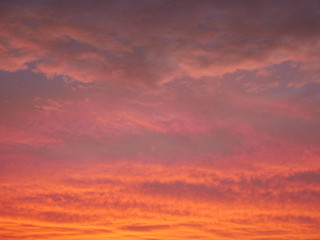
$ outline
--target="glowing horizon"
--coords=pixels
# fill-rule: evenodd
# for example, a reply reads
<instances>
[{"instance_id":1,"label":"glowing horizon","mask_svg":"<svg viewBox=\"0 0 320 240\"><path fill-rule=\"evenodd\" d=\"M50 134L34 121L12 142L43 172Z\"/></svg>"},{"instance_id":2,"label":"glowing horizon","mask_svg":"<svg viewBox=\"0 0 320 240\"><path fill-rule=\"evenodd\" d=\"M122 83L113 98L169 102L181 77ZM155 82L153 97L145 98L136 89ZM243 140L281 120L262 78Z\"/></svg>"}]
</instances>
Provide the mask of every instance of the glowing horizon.
<instances>
[{"instance_id":1,"label":"glowing horizon","mask_svg":"<svg viewBox=\"0 0 320 240\"><path fill-rule=\"evenodd\" d=\"M0 112L0 240L100 240L110 239L133 240L195 240L319 240L320 232L320 43L320 2L315 0L251 1L183 1L161 0L78 1L2 0L0 4Z\"/></svg>"}]
</instances>

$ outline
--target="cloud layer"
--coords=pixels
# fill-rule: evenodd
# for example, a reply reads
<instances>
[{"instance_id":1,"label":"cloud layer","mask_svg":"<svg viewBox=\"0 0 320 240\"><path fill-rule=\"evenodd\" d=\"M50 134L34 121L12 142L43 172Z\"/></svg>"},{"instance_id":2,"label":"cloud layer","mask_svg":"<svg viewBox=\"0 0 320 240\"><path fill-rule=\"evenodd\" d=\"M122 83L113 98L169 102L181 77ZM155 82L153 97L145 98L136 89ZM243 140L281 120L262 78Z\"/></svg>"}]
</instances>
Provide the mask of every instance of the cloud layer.
<instances>
[{"instance_id":1,"label":"cloud layer","mask_svg":"<svg viewBox=\"0 0 320 240\"><path fill-rule=\"evenodd\" d=\"M219 76L239 69L254 70L285 61L298 61L308 66L318 66L319 43L317 39L319 26L318 1L301 2L297 1L285 1L276 4L272 1L244 1L240 2L234 1L204 1L198 4L193 1L187 1L180 3L173 1L159 1L152 3L145 1L138 1L131 3L127 1L89 3L83 0L76 4L60 1L45 4L37 2L27 4L17 1L10 4L6 2L2 3L2 34L1 51L3 56L1 69L8 71L14 71L22 69L31 69L51 77L58 75L84 82L101 81L122 81L150 85L166 82L178 77L192 76L196 78L206 76Z\"/></svg>"},{"instance_id":2,"label":"cloud layer","mask_svg":"<svg viewBox=\"0 0 320 240\"><path fill-rule=\"evenodd\" d=\"M168 1L18 1L0 2L0 81L0 196L0 239L23 239L118 239L135 240L186 239L317 240L319 235L320 178L319 83L319 1Z\"/></svg>"}]
</instances>

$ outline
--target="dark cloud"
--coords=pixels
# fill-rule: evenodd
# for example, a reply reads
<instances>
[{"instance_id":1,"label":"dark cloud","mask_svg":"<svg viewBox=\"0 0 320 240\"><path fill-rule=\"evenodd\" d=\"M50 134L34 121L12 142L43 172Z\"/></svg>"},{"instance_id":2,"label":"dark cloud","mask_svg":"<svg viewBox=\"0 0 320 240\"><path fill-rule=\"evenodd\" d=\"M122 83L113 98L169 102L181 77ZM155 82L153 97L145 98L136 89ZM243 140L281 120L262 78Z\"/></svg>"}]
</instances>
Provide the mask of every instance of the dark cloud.
<instances>
[{"instance_id":1,"label":"dark cloud","mask_svg":"<svg viewBox=\"0 0 320 240\"><path fill-rule=\"evenodd\" d=\"M168 225L127 225L129 226L124 226L120 228L123 230L133 231L142 232L146 232L158 230L167 229L171 227Z\"/></svg>"},{"instance_id":2,"label":"dark cloud","mask_svg":"<svg viewBox=\"0 0 320 240\"><path fill-rule=\"evenodd\" d=\"M99 1L89 4L85 1L73 2L58 1L45 4L41 2L31 3L26 9L24 4L18 1L13 4L2 3L3 10L2 51L3 56L2 69L10 71L28 68L27 63L36 62L35 71L44 73L49 77L60 75L84 82L118 80L149 85L160 82L165 82L184 75L197 77L219 75L239 69L254 69L286 60L297 60L296 53L302 55L298 60L302 61L318 48L316 40L319 32L319 15L317 11L318 1L283 1L279 2L269 1L225 1L203 1L199 2L189 1L180 2L172 1L159 1L155 2L139 1L132 3L128 1L106 2Z\"/></svg>"},{"instance_id":3,"label":"dark cloud","mask_svg":"<svg viewBox=\"0 0 320 240\"><path fill-rule=\"evenodd\" d=\"M202 200L227 201L234 200L235 194L232 189L224 188L221 186L210 186L202 184L184 183L186 182L175 181L177 182L160 183L162 182L147 182L140 185L139 189L141 193L147 194L158 195L166 197L171 197L180 199L184 199L186 201L191 200L189 201Z\"/></svg>"},{"instance_id":4,"label":"dark cloud","mask_svg":"<svg viewBox=\"0 0 320 240\"><path fill-rule=\"evenodd\" d=\"M304 172L300 172L290 175L287 179L288 181L299 182L305 184L320 184L320 171L306 171Z\"/></svg>"}]
</instances>

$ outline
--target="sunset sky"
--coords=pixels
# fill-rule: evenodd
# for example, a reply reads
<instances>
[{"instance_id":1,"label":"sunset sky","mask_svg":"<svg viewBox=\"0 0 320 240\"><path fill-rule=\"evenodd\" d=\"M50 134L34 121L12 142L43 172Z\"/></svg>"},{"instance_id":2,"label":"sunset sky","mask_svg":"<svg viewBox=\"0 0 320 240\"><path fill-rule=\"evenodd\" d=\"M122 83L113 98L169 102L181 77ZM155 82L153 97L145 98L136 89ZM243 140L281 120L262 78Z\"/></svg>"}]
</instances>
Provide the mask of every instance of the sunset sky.
<instances>
[{"instance_id":1,"label":"sunset sky","mask_svg":"<svg viewBox=\"0 0 320 240\"><path fill-rule=\"evenodd\" d=\"M0 0L0 240L320 240L320 0L313 0L109 0Z\"/></svg>"}]
</instances>

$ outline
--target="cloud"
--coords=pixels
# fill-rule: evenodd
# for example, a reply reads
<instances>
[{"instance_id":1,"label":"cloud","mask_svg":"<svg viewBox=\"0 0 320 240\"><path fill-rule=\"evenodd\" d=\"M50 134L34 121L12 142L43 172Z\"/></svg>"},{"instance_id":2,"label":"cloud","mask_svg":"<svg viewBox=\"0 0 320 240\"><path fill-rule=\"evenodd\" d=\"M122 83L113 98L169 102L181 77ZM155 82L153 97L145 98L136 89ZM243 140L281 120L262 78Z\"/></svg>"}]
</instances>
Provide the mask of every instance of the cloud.
<instances>
[{"instance_id":1,"label":"cloud","mask_svg":"<svg viewBox=\"0 0 320 240\"><path fill-rule=\"evenodd\" d=\"M0 152L0 238L5 239L137 239L210 239L214 237L226 239L310 239L318 237L320 191L319 186L319 116L319 76L318 65L319 1L280 1L148 1L144 0L130 1L5 1L0 2L0 80Z\"/></svg>"},{"instance_id":2,"label":"cloud","mask_svg":"<svg viewBox=\"0 0 320 240\"><path fill-rule=\"evenodd\" d=\"M306 184L319 184L320 182L320 172L318 171L307 171L303 172L299 172L291 175L287 178L289 180L287 181L300 182Z\"/></svg>"},{"instance_id":3,"label":"cloud","mask_svg":"<svg viewBox=\"0 0 320 240\"><path fill-rule=\"evenodd\" d=\"M43 225L36 222L21 222L17 223L8 221L1 221L1 225L0 232L2 239L13 239L30 238L39 239L43 238L48 239L65 238L69 238L85 235L97 236L110 234L112 230L101 228L84 227L74 226L65 226L47 225ZM18 227L21 230L18 232L14 232L14 228Z\"/></svg>"},{"instance_id":4,"label":"cloud","mask_svg":"<svg viewBox=\"0 0 320 240\"><path fill-rule=\"evenodd\" d=\"M284 236L288 234L299 234L296 229L311 230L319 220L314 210L318 208L319 190L315 189L313 182L300 181L299 176L311 175L317 171L300 171L292 173L285 172L269 175L262 171L254 172L240 170L232 171L181 166L166 166L149 164L147 169L144 164L131 163L127 165L114 162L98 166L90 164L79 166L51 166L52 178L38 176L37 182L27 177L23 177L21 184L17 187L17 180L9 184L1 186L0 190L5 196L0 202L0 210L2 217L12 220L18 218L22 221L33 222L57 226L88 225L95 226L93 230L87 229L77 230L60 229L66 237L103 236L112 234L129 232L136 233L146 232L161 236L179 230L183 231L187 230L195 236L204 236L209 233L230 238L235 236L254 237L271 235ZM23 228L22 232L30 235L33 231ZM108 226L107 229L94 230L99 226ZM147 218L152 218L149 224L142 224ZM257 228L257 222L266 226L252 231ZM298 176L298 185L292 176ZM42 235L31 235L35 238L41 238ZM272 228L276 221L278 224L276 229ZM56 228L52 232L59 232Z\"/></svg>"},{"instance_id":5,"label":"cloud","mask_svg":"<svg viewBox=\"0 0 320 240\"><path fill-rule=\"evenodd\" d=\"M120 229L130 231L147 232L157 230L167 229L171 227L168 225L127 225L129 226L124 226Z\"/></svg>"},{"instance_id":6,"label":"cloud","mask_svg":"<svg viewBox=\"0 0 320 240\"><path fill-rule=\"evenodd\" d=\"M190 200L194 201L199 200L208 200L225 201L229 201L235 196L234 192L230 189L211 186L209 186L202 184L187 183L176 181L177 182L162 183L158 182L144 183L140 186L140 192L155 195L162 195L165 197L167 196L176 198L181 198L186 201Z\"/></svg>"},{"instance_id":7,"label":"cloud","mask_svg":"<svg viewBox=\"0 0 320 240\"><path fill-rule=\"evenodd\" d=\"M5 57L2 66L2 70L13 71L29 68L28 63L35 62L34 71L43 73L49 77L59 75L83 82L102 81L120 81L148 86L169 81L177 77L186 76L197 78L205 76L215 76L233 72L238 69L252 70L289 60L308 61L314 57L312 52L319 47L315 40L319 26L316 9L319 2L309 1L303 5L298 1L283 1L274 9L274 2L262 1L256 3L249 1L238 3L230 0L226 3L203 1L199 4L188 1L182 5L171 1L161 1L154 5L141 0L132 4L125 1L117 3L100 3L88 5L84 0L76 5L59 1L46 5L42 3L32 4L26 9L21 1L13 4L2 3L4 13L2 19L3 30L2 53ZM177 18L176 14L177 10L181 12Z\"/></svg>"}]
</instances>

